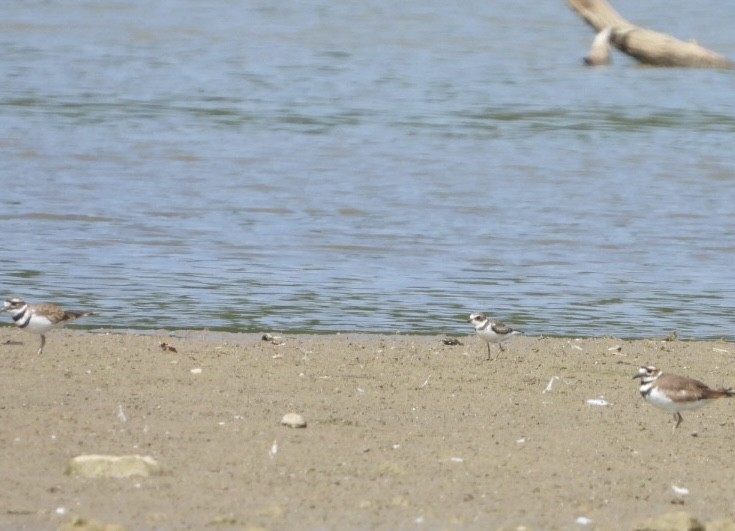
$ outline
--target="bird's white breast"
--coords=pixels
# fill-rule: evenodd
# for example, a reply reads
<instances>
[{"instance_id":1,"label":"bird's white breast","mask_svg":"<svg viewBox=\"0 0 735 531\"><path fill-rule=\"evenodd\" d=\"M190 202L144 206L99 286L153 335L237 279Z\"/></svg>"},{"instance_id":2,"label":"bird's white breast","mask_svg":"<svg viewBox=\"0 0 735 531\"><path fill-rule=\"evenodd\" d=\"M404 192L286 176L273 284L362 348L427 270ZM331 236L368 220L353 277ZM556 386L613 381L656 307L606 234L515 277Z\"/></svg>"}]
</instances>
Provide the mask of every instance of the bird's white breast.
<instances>
[{"instance_id":1,"label":"bird's white breast","mask_svg":"<svg viewBox=\"0 0 735 531\"><path fill-rule=\"evenodd\" d=\"M31 314L30 319L27 325L22 328L26 331L33 333L42 334L49 330L53 327L53 323L46 317L42 315L36 314Z\"/></svg>"},{"instance_id":2,"label":"bird's white breast","mask_svg":"<svg viewBox=\"0 0 735 531\"><path fill-rule=\"evenodd\" d=\"M487 328L482 330L478 330L477 332L480 337L487 342L499 343L505 338L502 336L500 336L493 331L489 325Z\"/></svg>"}]
</instances>

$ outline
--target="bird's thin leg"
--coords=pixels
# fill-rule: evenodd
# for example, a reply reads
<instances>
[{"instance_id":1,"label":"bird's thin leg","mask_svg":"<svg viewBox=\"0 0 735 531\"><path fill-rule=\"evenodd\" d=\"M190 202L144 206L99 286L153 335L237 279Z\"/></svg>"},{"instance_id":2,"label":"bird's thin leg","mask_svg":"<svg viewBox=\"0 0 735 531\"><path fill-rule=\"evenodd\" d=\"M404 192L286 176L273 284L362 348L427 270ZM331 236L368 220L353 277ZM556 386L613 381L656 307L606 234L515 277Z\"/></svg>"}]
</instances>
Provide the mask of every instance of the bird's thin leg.
<instances>
[{"instance_id":1,"label":"bird's thin leg","mask_svg":"<svg viewBox=\"0 0 735 531\"><path fill-rule=\"evenodd\" d=\"M674 429L678 428L681 423L683 420L683 418L680 412L676 412L674 415L674 419L677 421L674 427Z\"/></svg>"},{"instance_id":2,"label":"bird's thin leg","mask_svg":"<svg viewBox=\"0 0 735 531\"><path fill-rule=\"evenodd\" d=\"M45 346L45 335L43 334L41 334L41 344L39 349L37 353L38 355L42 354L44 346Z\"/></svg>"},{"instance_id":3,"label":"bird's thin leg","mask_svg":"<svg viewBox=\"0 0 735 531\"><path fill-rule=\"evenodd\" d=\"M488 361L491 360L491 350L490 345L491 344L487 343L487 348L488 352L487 359Z\"/></svg>"}]
</instances>

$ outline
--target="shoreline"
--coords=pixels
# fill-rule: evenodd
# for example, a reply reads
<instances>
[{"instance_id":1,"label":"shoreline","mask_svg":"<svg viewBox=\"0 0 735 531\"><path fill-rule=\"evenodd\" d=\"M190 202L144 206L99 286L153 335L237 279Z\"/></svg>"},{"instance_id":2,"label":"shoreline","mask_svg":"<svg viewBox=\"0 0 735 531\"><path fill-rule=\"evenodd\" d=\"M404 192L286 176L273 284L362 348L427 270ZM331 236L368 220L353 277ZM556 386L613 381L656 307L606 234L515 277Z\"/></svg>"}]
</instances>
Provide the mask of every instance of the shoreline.
<instances>
[{"instance_id":1,"label":"shoreline","mask_svg":"<svg viewBox=\"0 0 735 531\"><path fill-rule=\"evenodd\" d=\"M347 330L343 331L318 331L267 329L254 330L206 328L132 328L122 327L118 328L87 326L77 322L49 332L49 334L56 334L59 330L74 333L87 333L97 335L112 334L150 336L175 336L185 338L198 334L211 335L253 336L258 338L267 333L273 335L290 337L303 336L323 336L410 337L433 337L466 338L469 343L476 339L476 335L469 325L464 332L444 332L396 331L392 332ZM683 342L714 342L735 343L735 337L725 336L698 337L680 336L674 331L651 337L628 337L613 335L572 335L568 336L560 335L531 335L524 333L519 337L534 339L573 340L601 340L606 339L630 342L644 341ZM16 326L11 322L2 322L0 326L0 330L16 330Z\"/></svg>"},{"instance_id":2,"label":"shoreline","mask_svg":"<svg viewBox=\"0 0 735 531\"><path fill-rule=\"evenodd\" d=\"M472 334L458 336L463 345L445 346L440 335L344 333L322 334L282 334L282 345L261 340L262 334L209 331L137 331L61 329L48 332L44 354L36 356L38 337L11 327L1 327L3 476L0 485L6 494L0 527L10 529L57 528L76 515L133 529L200 529L213 525L237 529L517 529L569 529L590 518L593 529L632 528L645 518L683 509L705 521L734 517L729 487L735 478L729 441L735 425L735 403L722 400L700 410L684 413L684 423L674 432L672 415L644 403L632 378L640 364L654 363L666 371L692 376L714 386L735 385L735 345L722 341L598 338L516 337L497 361L485 361L486 345ZM65 466L77 454L151 455L161 464L163 475L122 479L90 479L65 476ZM278 422L289 411L303 415L308 427L291 430ZM162 350L162 341L172 345L177 352ZM687 495L677 494L673 487L689 489Z\"/></svg>"}]
</instances>

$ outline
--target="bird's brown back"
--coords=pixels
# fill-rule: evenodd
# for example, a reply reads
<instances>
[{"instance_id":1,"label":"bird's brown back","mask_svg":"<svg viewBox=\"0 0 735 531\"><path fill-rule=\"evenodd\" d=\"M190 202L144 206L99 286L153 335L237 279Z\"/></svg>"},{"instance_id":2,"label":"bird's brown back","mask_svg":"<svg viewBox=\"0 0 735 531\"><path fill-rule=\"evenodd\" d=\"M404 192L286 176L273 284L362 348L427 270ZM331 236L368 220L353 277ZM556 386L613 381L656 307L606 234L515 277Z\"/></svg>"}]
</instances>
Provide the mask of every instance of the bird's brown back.
<instances>
[{"instance_id":1,"label":"bird's brown back","mask_svg":"<svg viewBox=\"0 0 735 531\"><path fill-rule=\"evenodd\" d=\"M713 389L702 382L695 379L674 374L668 374L664 373L655 381L660 387L666 389L671 393L677 395L679 399L686 401L693 401L707 399L714 399L735 396L735 391L728 389Z\"/></svg>"}]
</instances>

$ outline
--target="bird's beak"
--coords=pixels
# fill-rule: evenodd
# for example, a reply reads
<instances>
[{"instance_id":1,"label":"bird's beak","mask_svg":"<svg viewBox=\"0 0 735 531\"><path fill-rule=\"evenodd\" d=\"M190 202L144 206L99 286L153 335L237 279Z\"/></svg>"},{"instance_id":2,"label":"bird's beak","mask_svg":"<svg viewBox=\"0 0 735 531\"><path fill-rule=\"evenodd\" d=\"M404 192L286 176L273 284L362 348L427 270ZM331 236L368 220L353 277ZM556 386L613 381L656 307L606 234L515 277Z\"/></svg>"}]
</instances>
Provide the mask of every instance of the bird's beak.
<instances>
[{"instance_id":1,"label":"bird's beak","mask_svg":"<svg viewBox=\"0 0 735 531\"><path fill-rule=\"evenodd\" d=\"M644 377L642 373L639 373L637 374L636 375L632 377L632 379L636 379Z\"/></svg>"}]
</instances>

